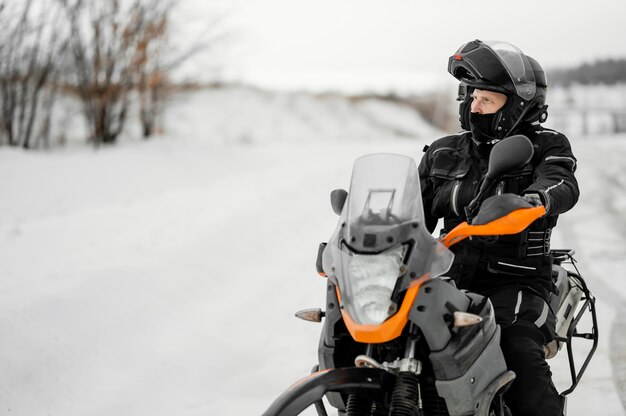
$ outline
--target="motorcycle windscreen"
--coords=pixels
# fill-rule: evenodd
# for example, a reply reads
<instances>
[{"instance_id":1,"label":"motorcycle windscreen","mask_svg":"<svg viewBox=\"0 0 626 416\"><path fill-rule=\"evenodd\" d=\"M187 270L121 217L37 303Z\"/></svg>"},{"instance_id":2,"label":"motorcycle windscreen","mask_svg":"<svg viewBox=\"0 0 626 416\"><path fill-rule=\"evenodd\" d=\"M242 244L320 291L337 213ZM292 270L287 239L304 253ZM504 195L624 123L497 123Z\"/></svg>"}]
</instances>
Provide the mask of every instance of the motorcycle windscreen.
<instances>
[{"instance_id":1,"label":"motorcycle windscreen","mask_svg":"<svg viewBox=\"0 0 626 416\"><path fill-rule=\"evenodd\" d=\"M346 207L348 211L346 219L351 231L356 230L368 225L390 226L404 222L415 221L422 223L424 218L420 184L417 167L413 159L406 156L394 154L373 154L358 158L354 164L351 182ZM353 237L348 233L348 238Z\"/></svg>"},{"instance_id":2,"label":"motorcycle windscreen","mask_svg":"<svg viewBox=\"0 0 626 416\"><path fill-rule=\"evenodd\" d=\"M417 167L413 158L392 154L372 154L357 159L354 166L351 184L337 231L329 243L332 264L329 276L337 281L344 309L357 324L368 325L378 325L401 309L393 300L393 295L403 291L422 277L435 277L447 272L454 256L446 248L435 240L426 229ZM336 241L340 235L343 241Z\"/></svg>"}]
</instances>

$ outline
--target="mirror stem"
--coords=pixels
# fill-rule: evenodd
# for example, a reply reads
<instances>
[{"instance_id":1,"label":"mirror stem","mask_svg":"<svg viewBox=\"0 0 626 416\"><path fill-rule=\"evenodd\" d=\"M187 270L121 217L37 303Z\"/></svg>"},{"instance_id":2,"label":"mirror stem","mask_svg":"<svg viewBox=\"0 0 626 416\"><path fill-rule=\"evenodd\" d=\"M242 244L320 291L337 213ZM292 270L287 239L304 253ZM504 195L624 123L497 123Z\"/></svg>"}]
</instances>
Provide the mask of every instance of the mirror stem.
<instances>
[{"instance_id":1,"label":"mirror stem","mask_svg":"<svg viewBox=\"0 0 626 416\"><path fill-rule=\"evenodd\" d=\"M468 206L465 207L465 211L467 222L470 224L478 209L481 203L496 180L488 175L483 178L482 183L476 195L473 199Z\"/></svg>"}]
</instances>

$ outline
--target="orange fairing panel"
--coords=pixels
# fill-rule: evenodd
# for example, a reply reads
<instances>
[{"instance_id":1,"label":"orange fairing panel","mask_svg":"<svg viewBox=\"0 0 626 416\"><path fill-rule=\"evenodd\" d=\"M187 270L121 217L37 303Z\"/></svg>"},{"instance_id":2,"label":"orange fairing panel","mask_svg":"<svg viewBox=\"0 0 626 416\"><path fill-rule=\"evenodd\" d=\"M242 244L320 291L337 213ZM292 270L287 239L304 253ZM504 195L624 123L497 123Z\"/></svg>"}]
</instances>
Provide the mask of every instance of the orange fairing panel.
<instances>
[{"instance_id":1,"label":"orange fairing panel","mask_svg":"<svg viewBox=\"0 0 626 416\"><path fill-rule=\"evenodd\" d=\"M430 279L430 275L426 274L417 280L408 288L400 308L397 313L379 325L372 325L358 324L352 320L348 313L341 307L341 313L348 330L355 341L363 343L383 343L394 339L400 336L408 321L409 312L416 298L420 288L423 284ZM341 305L341 296L337 288L337 297Z\"/></svg>"},{"instance_id":2,"label":"orange fairing panel","mask_svg":"<svg viewBox=\"0 0 626 416\"><path fill-rule=\"evenodd\" d=\"M447 248L470 236L493 236L515 234L522 232L525 229L535 220L545 215L545 206L537 206L537 207L517 209L506 215L487 224L481 225L470 225L466 222L460 224L452 230L443 238L442 242Z\"/></svg>"}]
</instances>

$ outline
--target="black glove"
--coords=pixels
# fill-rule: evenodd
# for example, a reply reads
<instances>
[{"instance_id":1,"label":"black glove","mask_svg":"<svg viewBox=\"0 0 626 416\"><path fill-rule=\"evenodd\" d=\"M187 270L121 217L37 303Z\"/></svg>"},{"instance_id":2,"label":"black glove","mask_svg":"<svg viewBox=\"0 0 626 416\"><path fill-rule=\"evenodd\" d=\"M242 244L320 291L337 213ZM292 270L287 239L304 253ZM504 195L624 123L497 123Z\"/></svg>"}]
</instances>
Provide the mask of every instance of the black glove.
<instances>
[{"instance_id":1,"label":"black glove","mask_svg":"<svg viewBox=\"0 0 626 416\"><path fill-rule=\"evenodd\" d=\"M533 206L544 206L546 212L544 216L548 215L550 211L550 203L549 196L545 193L540 191L538 192L531 192L525 193L522 197Z\"/></svg>"},{"instance_id":2,"label":"black glove","mask_svg":"<svg viewBox=\"0 0 626 416\"><path fill-rule=\"evenodd\" d=\"M540 194L538 193L528 193L523 195L523 198L532 205L535 206L545 205Z\"/></svg>"}]
</instances>

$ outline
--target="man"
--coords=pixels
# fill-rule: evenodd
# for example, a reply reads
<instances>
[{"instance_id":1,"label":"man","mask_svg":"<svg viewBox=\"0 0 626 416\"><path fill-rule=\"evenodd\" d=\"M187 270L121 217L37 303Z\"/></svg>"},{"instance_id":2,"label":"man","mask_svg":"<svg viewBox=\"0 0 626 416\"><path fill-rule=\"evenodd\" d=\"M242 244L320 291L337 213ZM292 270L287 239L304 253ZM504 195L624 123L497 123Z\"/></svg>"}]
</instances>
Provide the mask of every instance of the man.
<instances>
[{"instance_id":1,"label":"man","mask_svg":"<svg viewBox=\"0 0 626 416\"><path fill-rule=\"evenodd\" d=\"M540 124L547 119L546 91L547 87L545 73L536 60L523 54L516 46L503 42L484 42L477 40L463 45L449 60L448 71L461 82L459 90L461 125L466 131L439 139L426 149L419 169L427 226L433 232L439 218L443 218L443 233L467 219L465 209L475 195L487 170L490 151L495 143L513 134L523 134L531 140L535 151L531 161L521 169L506 174L490 194L512 193L520 195L533 204L544 204L547 214L536 221L523 232L513 236L468 239L452 247L456 257L450 273L460 287L488 296L494 305L496 320L502 329L501 345L508 367L518 376L504 398L514 416L562 414L564 399L559 395L552 382L550 369L545 360L544 347L553 337L554 315L547 304L553 285L551 276L552 260L549 250L550 232L557 222L557 217L574 206L579 196L578 186L574 175L576 164L568 139L558 132L542 128Z\"/></svg>"}]
</instances>

